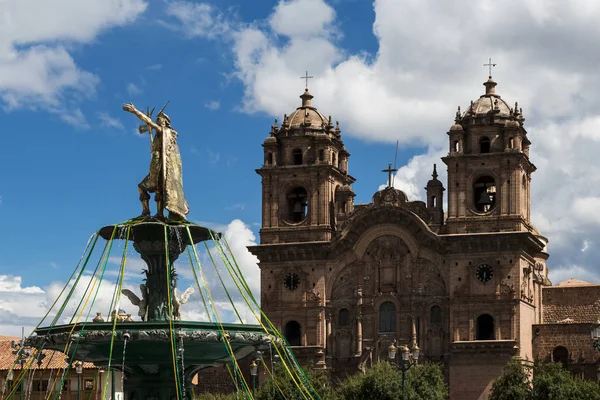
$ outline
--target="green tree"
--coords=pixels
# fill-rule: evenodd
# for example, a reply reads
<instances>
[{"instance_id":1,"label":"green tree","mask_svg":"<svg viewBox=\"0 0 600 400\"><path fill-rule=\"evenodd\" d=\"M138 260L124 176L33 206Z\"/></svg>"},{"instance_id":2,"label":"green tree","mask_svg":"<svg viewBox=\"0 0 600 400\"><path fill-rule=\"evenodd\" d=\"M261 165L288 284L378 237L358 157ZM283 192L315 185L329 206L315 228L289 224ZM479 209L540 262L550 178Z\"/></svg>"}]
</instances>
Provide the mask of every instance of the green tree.
<instances>
[{"instance_id":1,"label":"green tree","mask_svg":"<svg viewBox=\"0 0 600 400\"><path fill-rule=\"evenodd\" d=\"M597 382L587 381L575 378L558 363L544 363L537 361L534 367L534 372L532 398L534 400L596 400L600 398L600 387Z\"/></svg>"},{"instance_id":2,"label":"green tree","mask_svg":"<svg viewBox=\"0 0 600 400\"><path fill-rule=\"evenodd\" d=\"M333 388L328 374L322 370L315 370L310 367L303 367L301 377L296 374L292 377L281 364L276 368L275 377L275 382L270 378L256 391L255 400L305 400L308 396L299 387L299 379L305 380L304 387L311 388L322 400L336 400L337 396Z\"/></svg>"},{"instance_id":3,"label":"green tree","mask_svg":"<svg viewBox=\"0 0 600 400\"><path fill-rule=\"evenodd\" d=\"M398 400L402 391L401 382L402 378L401 373L397 368L386 362L380 362L362 374L356 374L349 377L338 386L338 395L345 400ZM412 367L406 374L406 400L445 400L448 396L448 390L444 380L441 366L437 364L426 363Z\"/></svg>"},{"instance_id":4,"label":"green tree","mask_svg":"<svg viewBox=\"0 0 600 400\"><path fill-rule=\"evenodd\" d=\"M529 377L530 368L523 365L520 359L512 359L505 368L502 375L494 381L489 399L490 400L532 400L531 394L531 386Z\"/></svg>"},{"instance_id":5,"label":"green tree","mask_svg":"<svg viewBox=\"0 0 600 400\"><path fill-rule=\"evenodd\" d=\"M200 394L195 394L193 398L195 400L238 400L244 397L240 397L235 393L224 394L220 393L198 393Z\"/></svg>"},{"instance_id":6,"label":"green tree","mask_svg":"<svg viewBox=\"0 0 600 400\"><path fill-rule=\"evenodd\" d=\"M597 381L587 381L575 378L558 363L544 363L537 361L534 366L524 365L520 359L514 359L509 362L502 374L493 384L489 400L600 400L600 386ZM529 380L532 372L534 378Z\"/></svg>"},{"instance_id":7,"label":"green tree","mask_svg":"<svg viewBox=\"0 0 600 400\"><path fill-rule=\"evenodd\" d=\"M442 365L437 363L424 363L416 366L408 370L406 377L406 387L407 399L414 400L446 400L449 394L447 385L444 380Z\"/></svg>"}]
</instances>

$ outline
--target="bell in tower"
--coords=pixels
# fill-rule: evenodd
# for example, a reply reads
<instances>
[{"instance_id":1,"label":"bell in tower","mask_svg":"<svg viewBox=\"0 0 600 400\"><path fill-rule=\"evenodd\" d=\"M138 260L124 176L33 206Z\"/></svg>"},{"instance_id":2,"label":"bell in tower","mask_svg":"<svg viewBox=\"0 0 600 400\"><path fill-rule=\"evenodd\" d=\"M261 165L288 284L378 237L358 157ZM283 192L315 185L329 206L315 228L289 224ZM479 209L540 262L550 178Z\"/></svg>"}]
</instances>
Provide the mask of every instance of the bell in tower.
<instances>
[{"instance_id":1,"label":"bell in tower","mask_svg":"<svg viewBox=\"0 0 600 400\"><path fill-rule=\"evenodd\" d=\"M530 223L530 176L536 169L529 159L529 141L523 124L524 120L520 110L513 109L496 92L496 83L491 76L484 82L485 93L471 103L464 113L459 110L456 114L455 121L448 133L450 140L449 154L442 159L448 167L448 211L445 230L449 233L462 233L496 231L531 231L535 229Z\"/></svg>"},{"instance_id":2,"label":"bell in tower","mask_svg":"<svg viewBox=\"0 0 600 400\"><path fill-rule=\"evenodd\" d=\"M348 162L349 154L342 141L339 126L334 127L332 117L326 117L317 110L312 103L313 95L306 89L301 96L301 104L295 111L284 116L282 126L272 125L268 136L263 143L265 164L256 172L262 176L263 193L262 197L263 209L263 222L261 232L261 243L288 243L308 241L329 241L335 233L335 221L338 216L342 217L352 209L352 200L353 194L350 186L355 180L348 172Z\"/></svg>"}]
</instances>

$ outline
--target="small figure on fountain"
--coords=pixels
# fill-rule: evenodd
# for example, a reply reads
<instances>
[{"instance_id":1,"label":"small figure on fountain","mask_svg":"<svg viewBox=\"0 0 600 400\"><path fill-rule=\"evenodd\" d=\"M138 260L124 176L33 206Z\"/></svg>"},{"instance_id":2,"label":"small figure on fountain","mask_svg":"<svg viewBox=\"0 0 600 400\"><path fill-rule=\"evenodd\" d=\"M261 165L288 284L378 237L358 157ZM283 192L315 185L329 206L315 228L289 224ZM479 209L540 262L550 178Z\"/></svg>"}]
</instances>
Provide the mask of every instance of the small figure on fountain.
<instances>
[{"instance_id":1,"label":"small figure on fountain","mask_svg":"<svg viewBox=\"0 0 600 400\"><path fill-rule=\"evenodd\" d=\"M150 193L155 193L155 199L157 206L156 218L164 220L164 208L168 210L170 219L185 221L185 215L189 213L189 208L184 196L182 177L182 163L177 141L178 133L171 127L170 118L163 112L165 107L157 114L156 122L152 121L150 111L147 115L136 109L133 103L123 104L123 109L136 115L145 125L141 127L140 133L149 132L151 140L151 150L152 154L149 173L138 185L138 189L142 206L142 217L150 217L149 205ZM152 131L156 132L154 137Z\"/></svg>"}]
</instances>

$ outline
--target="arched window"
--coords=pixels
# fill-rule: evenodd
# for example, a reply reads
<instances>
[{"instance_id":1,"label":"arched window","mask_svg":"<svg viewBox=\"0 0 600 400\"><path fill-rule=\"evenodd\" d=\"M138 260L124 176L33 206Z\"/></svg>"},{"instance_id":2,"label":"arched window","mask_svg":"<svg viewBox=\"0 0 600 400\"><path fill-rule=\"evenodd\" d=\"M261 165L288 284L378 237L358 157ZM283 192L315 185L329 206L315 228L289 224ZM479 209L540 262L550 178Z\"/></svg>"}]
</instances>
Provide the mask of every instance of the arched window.
<instances>
[{"instance_id":1,"label":"arched window","mask_svg":"<svg viewBox=\"0 0 600 400\"><path fill-rule=\"evenodd\" d=\"M379 332L396 332L396 308L393 303L388 301L381 304L379 311Z\"/></svg>"},{"instance_id":2,"label":"arched window","mask_svg":"<svg viewBox=\"0 0 600 400\"><path fill-rule=\"evenodd\" d=\"M437 200L436 196L432 196L432 207L436 207L437 205Z\"/></svg>"},{"instance_id":3,"label":"arched window","mask_svg":"<svg viewBox=\"0 0 600 400\"><path fill-rule=\"evenodd\" d=\"M294 165L302 165L303 163L303 157L302 150L300 149L295 149L292 151L293 161Z\"/></svg>"},{"instance_id":4,"label":"arched window","mask_svg":"<svg viewBox=\"0 0 600 400\"><path fill-rule=\"evenodd\" d=\"M480 149L480 153L490 153L490 140L489 138L484 136L480 138L479 143Z\"/></svg>"},{"instance_id":5,"label":"arched window","mask_svg":"<svg viewBox=\"0 0 600 400\"><path fill-rule=\"evenodd\" d=\"M563 346L558 346L553 350L552 354L552 358L553 362L562 364L564 368L566 368L568 363L569 356L569 352L567 348Z\"/></svg>"},{"instance_id":6,"label":"arched window","mask_svg":"<svg viewBox=\"0 0 600 400\"><path fill-rule=\"evenodd\" d=\"M289 192L288 196L288 217L290 221L295 223L303 221L307 215L308 203L308 197L306 189L302 187L296 187Z\"/></svg>"},{"instance_id":7,"label":"arched window","mask_svg":"<svg viewBox=\"0 0 600 400\"><path fill-rule=\"evenodd\" d=\"M496 187L494 178L490 176L483 176L476 180L473 186L473 197L474 205L477 211L484 212L490 211L494 208L496 201Z\"/></svg>"},{"instance_id":8,"label":"arched window","mask_svg":"<svg viewBox=\"0 0 600 400\"><path fill-rule=\"evenodd\" d=\"M272 152L268 152L267 157L267 164L269 165L273 164L273 156Z\"/></svg>"},{"instance_id":9,"label":"arched window","mask_svg":"<svg viewBox=\"0 0 600 400\"><path fill-rule=\"evenodd\" d=\"M514 139L512 136L509 140L509 148L512 149L514 148Z\"/></svg>"},{"instance_id":10,"label":"arched window","mask_svg":"<svg viewBox=\"0 0 600 400\"><path fill-rule=\"evenodd\" d=\"M324 151L325 150L321 149L319 151L319 161L324 161Z\"/></svg>"},{"instance_id":11,"label":"arched window","mask_svg":"<svg viewBox=\"0 0 600 400\"><path fill-rule=\"evenodd\" d=\"M345 309L341 309L338 314L338 325L341 326L345 326L349 325L349 310L344 308Z\"/></svg>"},{"instance_id":12,"label":"arched window","mask_svg":"<svg viewBox=\"0 0 600 400\"><path fill-rule=\"evenodd\" d=\"M284 328L284 336L291 347L292 346L301 346L301 328L300 324L296 321L292 320L287 323Z\"/></svg>"},{"instance_id":13,"label":"arched window","mask_svg":"<svg viewBox=\"0 0 600 400\"><path fill-rule=\"evenodd\" d=\"M456 140L453 142L453 146L454 152L459 152L459 142L460 141Z\"/></svg>"},{"instance_id":14,"label":"arched window","mask_svg":"<svg viewBox=\"0 0 600 400\"><path fill-rule=\"evenodd\" d=\"M477 318L476 335L476 340L495 340L494 327L494 320L492 316L488 314L482 314Z\"/></svg>"},{"instance_id":15,"label":"arched window","mask_svg":"<svg viewBox=\"0 0 600 400\"><path fill-rule=\"evenodd\" d=\"M336 155L333 151L332 154L332 165L334 165L335 167L336 163Z\"/></svg>"},{"instance_id":16,"label":"arched window","mask_svg":"<svg viewBox=\"0 0 600 400\"><path fill-rule=\"evenodd\" d=\"M430 312L430 324L433 325L441 325L442 323L443 318L442 314L442 310L440 306L435 305L431 307Z\"/></svg>"}]
</instances>

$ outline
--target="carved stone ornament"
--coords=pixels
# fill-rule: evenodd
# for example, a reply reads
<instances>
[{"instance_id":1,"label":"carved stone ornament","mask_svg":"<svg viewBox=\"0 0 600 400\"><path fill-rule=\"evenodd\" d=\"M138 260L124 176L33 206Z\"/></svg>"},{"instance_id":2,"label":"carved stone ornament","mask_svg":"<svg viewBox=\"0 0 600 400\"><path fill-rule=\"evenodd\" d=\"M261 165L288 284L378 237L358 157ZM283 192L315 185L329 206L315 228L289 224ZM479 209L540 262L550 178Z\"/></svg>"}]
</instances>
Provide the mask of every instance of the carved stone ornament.
<instances>
[{"instance_id":1,"label":"carved stone ornament","mask_svg":"<svg viewBox=\"0 0 600 400\"><path fill-rule=\"evenodd\" d=\"M145 374L154 375L158 374L159 372L159 365L157 364L139 364L139 367L143 370Z\"/></svg>"}]
</instances>

